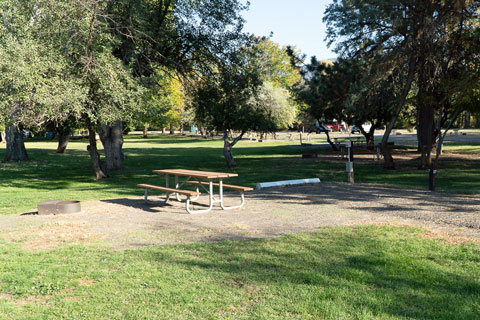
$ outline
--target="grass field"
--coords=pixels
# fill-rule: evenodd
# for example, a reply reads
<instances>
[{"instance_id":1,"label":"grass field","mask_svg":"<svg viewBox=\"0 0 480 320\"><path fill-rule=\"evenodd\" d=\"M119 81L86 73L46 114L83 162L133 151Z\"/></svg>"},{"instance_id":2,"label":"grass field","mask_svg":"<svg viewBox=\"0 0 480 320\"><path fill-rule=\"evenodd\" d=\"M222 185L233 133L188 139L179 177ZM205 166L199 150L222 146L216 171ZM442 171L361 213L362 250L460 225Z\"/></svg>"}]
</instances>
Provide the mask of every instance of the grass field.
<instances>
[{"instance_id":1,"label":"grass field","mask_svg":"<svg viewBox=\"0 0 480 320\"><path fill-rule=\"evenodd\" d=\"M476 319L480 313L480 245L472 243L450 244L426 234L422 230L408 227L369 226L361 227L325 228L318 233L293 235L269 240L231 241L146 247L134 250L114 250L99 242L94 245L63 246L49 251L30 251L22 248L22 239L13 239L0 232L0 319ZM55 154L55 143L50 141L28 141L27 148L32 161L21 163L0 163L0 214L23 212L34 208L39 201L51 199L99 199L141 195L142 191L134 186L139 182L158 183L159 177L152 173L153 169L183 167L205 170L225 171L221 142L193 138L157 136L147 139L128 135L125 142L125 169L102 182L94 181L84 140L71 142L66 155ZM302 148L286 142L257 143L242 141L234 150L238 166L239 177L230 182L252 186L261 181L317 177L325 181L342 181L346 180L343 163L334 164L316 159L301 159ZM479 176L475 162L443 163L438 179L438 186L446 191L480 193ZM356 181L393 184L426 188L426 173L407 168L396 171L386 171L378 164L355 166ZM448 145L457 152L480 153L480 145Z\"/></svg>"},{"instance_id":2,"label":"grass field","mask_svg":"<svg viewBox=\"0 0 480 320\"><path fill-rule=\"evenodd\" d=\"M192 137L172 137L161 135L144 139L140 136L126 136L124 150L127 157L124 170L112 174L112 178L99 182L95 181L86 149L86 141L73 141L69 144L67 154L55 154L56 142L47 140L29 140L26 145L31 161L20 163L0 163L0 186L2 193L0 200L0 214L18 213L34 209L38 203L45 200L62 199L90 200L142 195L142 190L136 187L136 183L159 183L160 177L152 173L153 169L170 168L188 168L201 170L230 171L238 173L238 178L229 179L230 183L252 186L259 182L318 177L323 181L346 181L345 164L326 162L313 159L301 159L302 147L285 141L260 143L247 141L242 141L233 149L238 166L235 170L228 170L225 166L222 150L223 143L218 140L208 140ZM355 164L355 178L357 182L399 185L426 189L428 185L428 177L425 171L417 171L414 167L393 171L383 169L380 162L376 164ZM480 171L476 162L442 162L437 178L437 188L444 191L480 194ZM446 150L450 148L456 152L467 152L480 154L480 145L447 145ZM4 147L0 151L0 159L4 157ZM324 150L318 152L330 152Z\"/></svg>"},{"instance_id":3,"label":"grass field","mask_svg":"<svg viewBox=\"0 0 480 320\"><path fill-rule=\"evenodd\" d=\"M0 319L477 319L480 312L480 246L472 244L448 245L439 240L426 239L418 229L386 227L356 227L352 228L328 228L313 234L299 234L271 240L229 241L214 243L152 247L136 250L114 251L97 247L74 246L46 252L32 252L20 250L20 244L1 244L0 250Z\"/></svg>"}]
</instances>

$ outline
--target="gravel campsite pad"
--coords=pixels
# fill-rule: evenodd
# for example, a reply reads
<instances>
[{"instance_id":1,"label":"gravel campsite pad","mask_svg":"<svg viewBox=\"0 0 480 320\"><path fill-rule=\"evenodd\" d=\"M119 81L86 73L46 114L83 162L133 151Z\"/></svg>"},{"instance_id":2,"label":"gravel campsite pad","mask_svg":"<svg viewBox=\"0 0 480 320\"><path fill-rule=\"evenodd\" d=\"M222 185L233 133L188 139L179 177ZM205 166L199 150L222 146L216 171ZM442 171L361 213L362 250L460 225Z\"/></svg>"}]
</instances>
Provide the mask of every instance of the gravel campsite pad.
<instances>
[{"instance_id":1,"label":"gravel campsite pad","mask_svg":"<svg viewBox=\"0 0 480 320\"><path fill-rule=\"evenodd\" d=\"M73 214L41 216L31 213L5 216L0 219L0 241L19 242L25 250L49 250L62 245L77 244L105 244L117 249L134 248L149 245L156 245L202 241L216 241L230 239L267 238L300 232L317 231L326 226L343 226L368 224L411 225L425 228L424 236L441 238L449 242L480 241L480 197L445 193L431 193L423 190L403 189L368 184L320 183L321 184L267 189L247 193L245 207L236 210L224 211L216 207L209 213L188 215L183 204L172 200L168 205L146 204L141 197L82 202L82 212ZM238 200L237 194L227 194L231 205ZM200 203L207 201L202 197Z\"/></svg>"}]
</instances>

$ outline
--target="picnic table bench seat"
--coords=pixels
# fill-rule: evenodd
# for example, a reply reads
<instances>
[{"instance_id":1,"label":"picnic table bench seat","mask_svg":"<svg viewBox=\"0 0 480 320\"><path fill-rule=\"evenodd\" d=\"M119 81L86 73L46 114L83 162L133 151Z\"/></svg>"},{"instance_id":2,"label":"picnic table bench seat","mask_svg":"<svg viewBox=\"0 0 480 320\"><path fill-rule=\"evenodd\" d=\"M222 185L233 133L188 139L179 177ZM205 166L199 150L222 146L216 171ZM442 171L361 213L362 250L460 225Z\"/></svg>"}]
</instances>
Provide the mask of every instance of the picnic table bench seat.
<instances>
[{"instance_id":1,"label":"picnic table bench seat","mask_svg":"<svg viewBox=\"0 0 480 320\"><path fill-rule=\"evenodd\" d=\"M172 188L159 186L147 184L137 184L137 186L142 188L149 189L164 191L171 193L176 193L185 195L190 197L193 196L197 196L201 194L200 192Z\"/></svg>"},{"instance_id":2,"label":"picnic table bench seat","mask_svg":"<svg viewBox=\"0 0 480 320\"><path fill-rule=\"evenodd\" d=\"M251 191L254 189L250 187L239 186L237 185L223 184L223 188L226 188L239 191ZM199 184L207 186L210 184L208 182L192 181L188 181L187 183L195 185L199 185ZM219 183L212 183L213 186L218 187L219 187Z\"/></svg>"},{"instance_id":3,"label":"picnic table bench seat","mask_svg":"<svg viewBox=\"0 0 480 320\"><path fill-rule=\"evenodd\" d=\"M221 208L225 210L233 209L242 207L245 203L245 199L244 195L245 191L253 190L253 188L233 185L223 184L221 179L239 176L235 173L231 173L213 172L182 169L164 169L160 170L153 170L153 172L165 175L165 187L161 186L146 184L137 184L137 186L145 189L145 201L148 202L148 189L165 191L166 195L165 200L161 203L166 203L170 200L170 195L175 195L176 199L181 202L185 202L187 213L196 213L209 212L215 203L219 203ZM223 192L224 188L236 190L240 193L241 201L240 205L226 206L223 199ZM208 196L208 207L205 209L200 209L194 210L191 206L191 201L196 201L202 194L199 187L202 187ZM186 183L194 184L196 191L180 189ZM170 176L174 176L175 180L175 188L169 188L169 180ZM218 198L214 195L213 186L219 187ZM181 199L179 195L185 195L187 199ZM188 181L192 178L200 182ZM219 181L219 183L213 183L214 179ZM179 181L179 177L182 177L184 181Z\"/></svg>"}]
</instances>

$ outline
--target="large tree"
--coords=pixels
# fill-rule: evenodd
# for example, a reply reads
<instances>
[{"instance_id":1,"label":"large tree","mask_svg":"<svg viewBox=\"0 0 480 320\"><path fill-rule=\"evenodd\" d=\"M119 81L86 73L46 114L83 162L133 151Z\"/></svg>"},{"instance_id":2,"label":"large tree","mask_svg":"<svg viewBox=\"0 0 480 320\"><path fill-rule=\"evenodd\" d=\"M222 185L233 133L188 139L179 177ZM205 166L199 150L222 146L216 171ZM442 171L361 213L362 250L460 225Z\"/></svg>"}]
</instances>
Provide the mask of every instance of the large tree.
<instances>
[{"instance_id":1,"label":"large tree","mask_svg":"<svg viewBox=\"0 0 480 320\"><path fill-rule=\"evenodd\" d=\"M79 107L85 93L78 80L70 73L67 59L59 53L58 48L47 43L42 43L37 40L37 28L41 20L39 16L40 9L31 2L19 2L1 1L0 6L0 14L2 21L0 28L0 87L0 115L6 125L7 150L5 160L10 161L28 160L24 145L22 127L27 127L42 125L48 119L62 118L65 110L65 106L69 105L73 108Z\"/></svg>"},{"instance_id":2,"label":"large tree","mask_svg":"<svg viewBox=\"0 0 480 320\"><path fill-rule=\"evenodd\" d=\"M389 1L377 0L336 1L327 7L325 19L328 25L328 37L331 43L337 39L341 39L336 48L337 52L344 56L361 58L375 64L380 71L376 76L383 74L385 78L399 73L403 89L396 97L396 108L382 140L382 150L385 160L385 167L394 168L393 159L387 145L391 131L402 109L414 83L417 90L418 102L420 135L426 145L424 152L429 154L433 143L435 108L432 104L432 84L438 75L438 61L445 61L443 54L456 30L472 30L472 20L478 20L478 1L462 0L454 1L432 0L393 0Z\"/></svg>"},{"instance_id":3,"label":"large tree","mask_svg":"<svg viewBox=\"0 0 480 320\"><path fill-rule=\"evenodd\" d=\"M304 81L298 88L298 98L308 106L307 111L318 123L329 122L333 120L350 122L350 118L346 111L348 95L350 87L355 80L356 74L351 62L346 60L341 59L331 64L327 64L320 61L313 57L310 63L305 66L302 70ZM328 131L326 131L327 139L333 150L337 150L336 146L331 140Z\"/></svg>"},{"instance_id":4,"label":"large tree","mask_svg":"<svg viewBox=\"0 0 480 320\"><path fill-rule=\"evenodd\" d=\"M210 130L215 130L223 133L224 147L224 155L227 166L231 168L236 166L233 156L232 149L248 130L261 131L271 131L275 124L267 119L264 106L258 104L259 100L255 99L261 87L262 83L258 69L248 62L253 58L251 52L240 49L227 62L218 61L215 71L202 78L198 79L194 93L193 104L195 108L196 119L198 123ZM234 137L230 134L234 131L239 131L238 136Z\"/></svg>"}]
</instances>

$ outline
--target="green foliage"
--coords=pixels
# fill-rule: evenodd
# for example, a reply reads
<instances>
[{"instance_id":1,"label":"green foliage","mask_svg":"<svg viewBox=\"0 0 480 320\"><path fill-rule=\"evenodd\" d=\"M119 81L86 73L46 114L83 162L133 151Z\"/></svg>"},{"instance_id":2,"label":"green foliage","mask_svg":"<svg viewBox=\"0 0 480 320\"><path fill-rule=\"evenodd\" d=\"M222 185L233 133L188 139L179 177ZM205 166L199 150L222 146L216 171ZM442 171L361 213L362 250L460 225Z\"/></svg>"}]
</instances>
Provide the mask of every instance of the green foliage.
<instances>
[{"instance_id":1,"label":"green foliage","mask_svg":"<svg viewBox=\"0 0 480 320\"><path fill-rule=\"evenodd\" d=\"M253 98L254 104L256 104L258 109L264 109L263 116L265 116L269 122L272 122L275 129L285 129L290 127L294 123L296 116L296 106L292 104L292 100L290 98L290 94L288 90L281 87L277 87L271 82L264 82L257 96Z\"/></svg>"},{"instance_id":2,"label":"green foliage","mask_svg":"<svg viewBox=\"0 0 480 320\"><path fill-rule=\"evenodd\" d=\"M335 119L339 121L348 120L348 116L346 112L346 105L350 88L357 75L351 61L340 60L328 65L318 61L313 57L310 64L303 70L304 82L297 89L299 99L308 105L308 113L315 119L321 122Z\"/></svg>"},{"instance_id":3,"label":"green foliage","mask_svg":"<svg viewBox=\"0 0 480 320\"><path fill-rule=\"evenodd\" d=\"M10 25L2 29L3 33L1 37L3 43L0 53L2 108L4 114L11 114L16 122L27 124L41 123L45 121L62 121L72 116L76 118L87 117L94 121L100 120L106 122L121 118L128 118L133 108L137 105L136 100L141 89L131 76L130 71L117 59L112 54L111 45L114 41L109 30L109 21L105 14L106 1L81 0L60 3L46 0L27 4L23 7L21 3L12 4L4 2L9 8L2 10L3 20L15 20L14 28ZM33 10L26 10L30 5Z\"/></svg>"},{"instance_id":4,"label":"green foliage","mask_svg":"<svg viewBox=\"0 0 480 320\"><path fill-rule=\"evenodd\" d=\"M193 101L197 122L210 129L225 132L229 130L238 130L244 132L249 130L262 131L268 131L274 127L274 123L268 120L263 113L263 108L252 102L257 95L262 83L260 76L260 71L249 63L252 56L248 51L239 49L238 53L232 56L230 62L224 63L219 62L218 68L211 73L206 77L198 79L193 97Z\"/></svg>"},{"instance_id":5,"label":"green foliage","mask_svg":"<svg viewBox=\"0 0 480 320\"><path fill-rule=\"evenodd\" d=\"M153 75L146 79L143 80L147 82L148 89L144 92L142 101L143 105L136 119L140 121L142 125L146 124L158 127L165 127L170 124L174 124L177 125L181 120L181 116L184 105L184 95L182 87L179 81L177 80L168 73L158 69Z\"/></svg>"},{"instance_id":6,"label":"green foliage","mask_svg":"<svg viewBox=\"0 0 480 320\"><path fill-rule=\"evenodd\" d=\"M301 81L301 77L299 72L291 63L286 47L282 47L278 44L272 41L272 40L260 38L257 43L256 43L249 48L254 54L255 58L250 61L253 65L261 71L261 76L263 81L267 81L272 83L276 86L289 89Z\"/></svg>"},{"instance_id":7,"label":"green foliage","mask_svg":"<svg viewBox=\"0 0 480 320\"><path fill-rule=\"evenodd\" d=\"M393 74L386 78L382 75L377 75L374 66L368 66L364 63L354 62L349 72L357 74L356 78L350 87L346 99L346 105L345 112L349 118L349 122L359 127L363 124L367 123L371 124L370 132L373 135L374 130L388 123L394 113L395 109L396 98L400 89L396 84L399 76Z\"/></svg>"}]
</instances>

